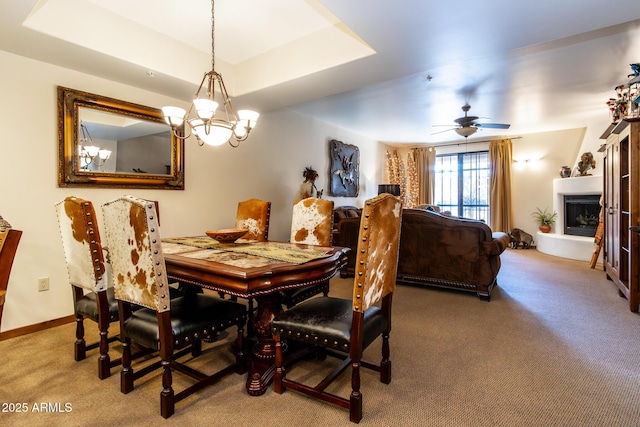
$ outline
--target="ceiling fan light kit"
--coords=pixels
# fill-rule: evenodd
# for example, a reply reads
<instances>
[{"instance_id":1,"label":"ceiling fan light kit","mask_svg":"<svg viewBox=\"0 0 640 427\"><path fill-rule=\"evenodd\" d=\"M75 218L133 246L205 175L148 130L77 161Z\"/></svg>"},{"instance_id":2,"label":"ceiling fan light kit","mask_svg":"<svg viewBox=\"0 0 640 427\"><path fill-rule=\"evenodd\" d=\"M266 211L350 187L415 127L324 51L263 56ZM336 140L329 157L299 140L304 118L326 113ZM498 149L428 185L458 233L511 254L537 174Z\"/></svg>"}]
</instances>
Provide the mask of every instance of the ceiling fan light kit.
<instances>
[{"instance_id":1,"label":"ceiling fan light kit","mask_svg":"<svg viewBox=\"0 0 640 427\"><path fill-rule=\"evenodd\" d=\"M474 126L467 126L469 127L464 127L456 128L455 131L457 134L466 138L472 135L477 132L478 128Z\"/></svg>"},{"instance_id":2,"label":"ceiling fan light kit","mask_svg":"<svg viewBox=\"0 0 640 427\"><path fill-rule=\"evenodd\" d=\"M461 107L465 115L453 121L459 126L443 131L434 133L434 134L454 130L457 134L466 138L476 133L480 127L498 129L508 129L511 124L487 123L480 123L476 121L482 119L477 116L469 116L468 112L471 108L469 104L466 104Z\"/></svg>"}]
</instances>

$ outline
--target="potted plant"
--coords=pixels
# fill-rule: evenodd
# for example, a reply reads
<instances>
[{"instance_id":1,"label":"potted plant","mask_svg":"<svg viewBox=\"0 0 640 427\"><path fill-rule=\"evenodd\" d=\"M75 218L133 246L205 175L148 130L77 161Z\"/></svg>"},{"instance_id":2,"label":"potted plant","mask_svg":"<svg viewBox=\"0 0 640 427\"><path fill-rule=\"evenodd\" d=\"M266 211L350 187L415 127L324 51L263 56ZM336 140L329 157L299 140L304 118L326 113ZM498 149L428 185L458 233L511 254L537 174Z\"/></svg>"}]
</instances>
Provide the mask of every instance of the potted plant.
<instances>
[{"instance_id":1,"label":"potted plant","mask_svg":"<svg viewBox=\"0 0 640 427\"><path fill-rule=\"evenodd\" d=\"M539 224L539 228L543 233L547 233L551 231L551 226L556 222L557 212L549 213L546 207L543 211L542 209L536 207L536 211L531 214L536 220Z\"/></svg>"}]
</instances>

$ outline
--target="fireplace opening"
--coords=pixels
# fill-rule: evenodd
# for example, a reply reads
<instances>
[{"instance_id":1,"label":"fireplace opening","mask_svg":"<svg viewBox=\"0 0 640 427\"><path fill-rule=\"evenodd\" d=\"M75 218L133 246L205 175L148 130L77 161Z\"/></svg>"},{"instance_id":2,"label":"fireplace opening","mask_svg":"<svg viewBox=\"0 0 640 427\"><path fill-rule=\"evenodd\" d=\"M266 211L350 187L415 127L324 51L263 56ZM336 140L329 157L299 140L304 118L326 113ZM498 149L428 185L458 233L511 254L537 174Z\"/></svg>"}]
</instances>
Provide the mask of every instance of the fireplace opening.
<instances>
[{"instance_id":1,"label":"fireplace opening","mask_svg":"<svg viewBox=\"0 0 640 427\"><path fill-rule=\"evenodd\" d=\"M600 204L599 205L600 195L564 195L564 210L565 214L564 223L564 234L569 235L592 237L595 236L599 220Z\"/></svg>"}]
</instances>

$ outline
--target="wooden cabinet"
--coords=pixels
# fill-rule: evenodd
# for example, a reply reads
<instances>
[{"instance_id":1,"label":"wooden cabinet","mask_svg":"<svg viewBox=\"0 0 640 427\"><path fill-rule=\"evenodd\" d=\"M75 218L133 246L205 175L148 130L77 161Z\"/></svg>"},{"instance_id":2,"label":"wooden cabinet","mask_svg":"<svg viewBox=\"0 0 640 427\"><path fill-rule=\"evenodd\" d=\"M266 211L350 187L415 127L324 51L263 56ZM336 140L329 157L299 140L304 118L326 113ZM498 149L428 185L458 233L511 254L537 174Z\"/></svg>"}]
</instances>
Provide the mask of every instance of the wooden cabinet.
<instances>
[{"instance_id":1,"label":"wooden cabinet","mask_svg":"<svg viewBox=\"0 0 640 427\"><path fill-rule=\"evenodd\" d=\"M628 119L619 123L602 136L607 139L604 158L604 192L603 196L604 222L604 264L607 277L617 285L620 295L628 299L631 312L638 312L640 301L640 250L638 234L631 231L628 227L640 225L640 119Z\"/></svg>"}]
</instances>

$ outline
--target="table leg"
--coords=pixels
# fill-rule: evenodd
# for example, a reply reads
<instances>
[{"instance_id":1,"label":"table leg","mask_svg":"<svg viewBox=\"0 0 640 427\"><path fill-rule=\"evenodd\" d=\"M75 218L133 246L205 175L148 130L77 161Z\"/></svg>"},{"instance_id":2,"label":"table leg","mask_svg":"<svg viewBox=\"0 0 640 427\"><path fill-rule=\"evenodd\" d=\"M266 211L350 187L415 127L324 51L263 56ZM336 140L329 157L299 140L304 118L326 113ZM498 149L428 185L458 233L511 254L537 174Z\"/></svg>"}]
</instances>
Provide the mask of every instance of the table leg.
<instances>
[{"instance_id":1,"label":"table leg","mask_svg":"<svg viewBox=\"0 0 640 427\"><path fill-rule=\"evenodd\" d=\"M250 359L249 370L246 385L247 390L250 395L255 396L264 394L273 377L275 370L275 341L273 338L271 328L271 322L274 317L282 312L281 297L280 292L275 292L270 294L262 296L256 298L257 306L257 311L254 320L254 329L257 339L253 349L250 353Z\"/></svg>"}]
</instances>

